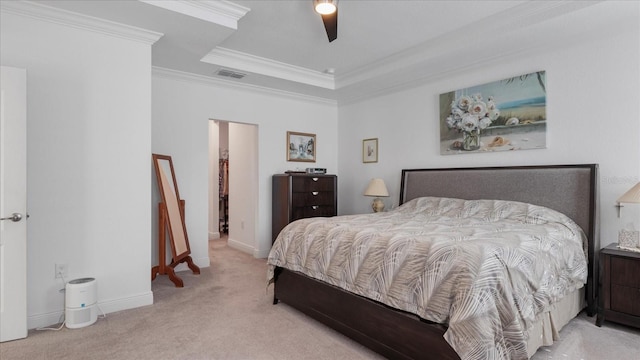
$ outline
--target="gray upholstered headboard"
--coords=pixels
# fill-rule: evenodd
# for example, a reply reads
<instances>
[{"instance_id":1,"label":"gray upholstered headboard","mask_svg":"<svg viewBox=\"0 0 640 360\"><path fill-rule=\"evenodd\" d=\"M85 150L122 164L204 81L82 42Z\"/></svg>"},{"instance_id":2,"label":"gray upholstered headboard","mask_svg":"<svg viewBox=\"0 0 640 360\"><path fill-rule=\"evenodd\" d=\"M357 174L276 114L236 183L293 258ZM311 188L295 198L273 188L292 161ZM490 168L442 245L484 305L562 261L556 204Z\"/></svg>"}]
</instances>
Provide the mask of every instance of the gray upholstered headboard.
<instances>
[{"instance_id":1,"label":"gray upholstered headboard","mask_svg":"<svg viewBox=\"0 0 640 360\"><path fill-rule=\"evenodd\" d=\"M582 228L589 238L589 281L587 285L587 297L590 315L595 312L597 285L597 261L596 252L600 250L599 236L598 195L598 164L583 164L581 165L561 165L470 168L416 169L402 170L400 204L418 197L429 196L468 199L495 199L525 202L550 208L563 213L571 218Z\"/></svg>"}]
</instances>

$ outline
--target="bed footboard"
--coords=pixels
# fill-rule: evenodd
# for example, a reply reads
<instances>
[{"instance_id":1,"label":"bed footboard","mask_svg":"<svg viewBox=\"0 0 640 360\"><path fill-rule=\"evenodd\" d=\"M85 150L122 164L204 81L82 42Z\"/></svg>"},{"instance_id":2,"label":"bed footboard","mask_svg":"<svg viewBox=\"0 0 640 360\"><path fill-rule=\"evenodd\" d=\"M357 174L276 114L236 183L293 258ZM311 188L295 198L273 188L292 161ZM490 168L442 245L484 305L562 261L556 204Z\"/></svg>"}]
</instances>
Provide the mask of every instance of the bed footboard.
<instances>
[{"instance_id":1,"label":"bed footboard","mask_svg":"<svg viewBox=\"0 0 640 360\"><path fill-rule=\"evenodd\" d=\"M445 326L420 319L414 315L396 310L382 304L348 292L298 273L282 268L277 268L274 289L274 304L281 301L349 337L359 343L388 358L399 359L459 359L459 357L444 339Z\"/></svg>"}]
</instances>

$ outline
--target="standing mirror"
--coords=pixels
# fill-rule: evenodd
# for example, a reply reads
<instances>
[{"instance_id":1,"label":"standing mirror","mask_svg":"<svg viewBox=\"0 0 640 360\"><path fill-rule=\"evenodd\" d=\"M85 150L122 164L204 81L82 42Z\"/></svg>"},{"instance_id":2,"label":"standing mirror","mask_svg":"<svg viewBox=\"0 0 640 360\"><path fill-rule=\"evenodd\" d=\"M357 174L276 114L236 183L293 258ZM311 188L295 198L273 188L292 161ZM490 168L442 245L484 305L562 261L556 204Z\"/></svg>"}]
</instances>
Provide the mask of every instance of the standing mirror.
<instances>
[{"instance_id":1,"label":"standing mirror","mask_svg":"<svg viewBox=\"0 0 640 360\"><path fill-rule=\"evenodd\" d=\"M159 204L158 209L158 243L159 255L158 259L159 265L152 268L152 281L159 274L167 274L177 287L183 287L183 282L175 273L175 267L182 262L186 262L188 267L196 274L200 274L200 269L194 264L190 256L190 250L184 216L184 200L180 199L178 188L171 157L166 155L152 154L158 187L162 200ZM167 234L168 236L172 254L171 262L166 265L166 250Z\"/></svg>"}]
</instances>

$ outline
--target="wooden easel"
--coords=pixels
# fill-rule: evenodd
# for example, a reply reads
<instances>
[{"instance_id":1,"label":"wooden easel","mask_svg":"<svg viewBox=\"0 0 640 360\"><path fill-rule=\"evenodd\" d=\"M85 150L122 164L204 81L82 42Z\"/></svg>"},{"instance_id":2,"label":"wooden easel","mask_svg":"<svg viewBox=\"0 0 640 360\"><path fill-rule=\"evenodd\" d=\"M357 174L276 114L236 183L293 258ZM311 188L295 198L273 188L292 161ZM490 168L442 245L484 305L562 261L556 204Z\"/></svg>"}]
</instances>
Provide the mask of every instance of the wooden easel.
<instances>
[{"instance_id":1,"label":"wooden easel","mask_svg":"<svg viewBox=\"0 0 640 360\"><path fill-rule=\"evenodd\" d=\"M159 254L158 259L159 265L152 267L152 282L156 277L158 275L168 275L169 279L174 283L176 287L183 287L184 285L182 280L175 273L175 267L181 263L186 262L189 269L191 269L194 274L200 274L200 270L198 266L194 264L192 259L190 256L190 249L177 256L174 243L170 240L173 256L170 264L165 264L166 260L166 230L169 225L168 220L167 208L165 204L161 202L158 205L159 223L158 234L158 250ZM180 211L182 219L184 219L185 200L180 200Z\"/></svg>"}]
</instances>

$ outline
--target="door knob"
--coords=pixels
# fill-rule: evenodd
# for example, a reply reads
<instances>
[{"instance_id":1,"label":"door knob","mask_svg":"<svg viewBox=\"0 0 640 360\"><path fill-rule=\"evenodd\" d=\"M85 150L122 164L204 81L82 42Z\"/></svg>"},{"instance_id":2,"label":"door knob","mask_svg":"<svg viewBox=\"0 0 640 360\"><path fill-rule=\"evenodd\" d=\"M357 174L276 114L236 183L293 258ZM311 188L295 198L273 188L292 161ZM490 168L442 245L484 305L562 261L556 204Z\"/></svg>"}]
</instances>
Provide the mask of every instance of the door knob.
<instances>
[{"instance_id":1,"label":"door knob","mask_svg":"<svg viewBox=\"0 0 640 360\"><path fill-rule=\"evenodd\" d=\"M22 214L18 213L14 213L11 215L13 216L0 218L0 220L10 220L14 222L18 222L23 219L21 218L23 217Z\"/></svg>"}]
</instances>

